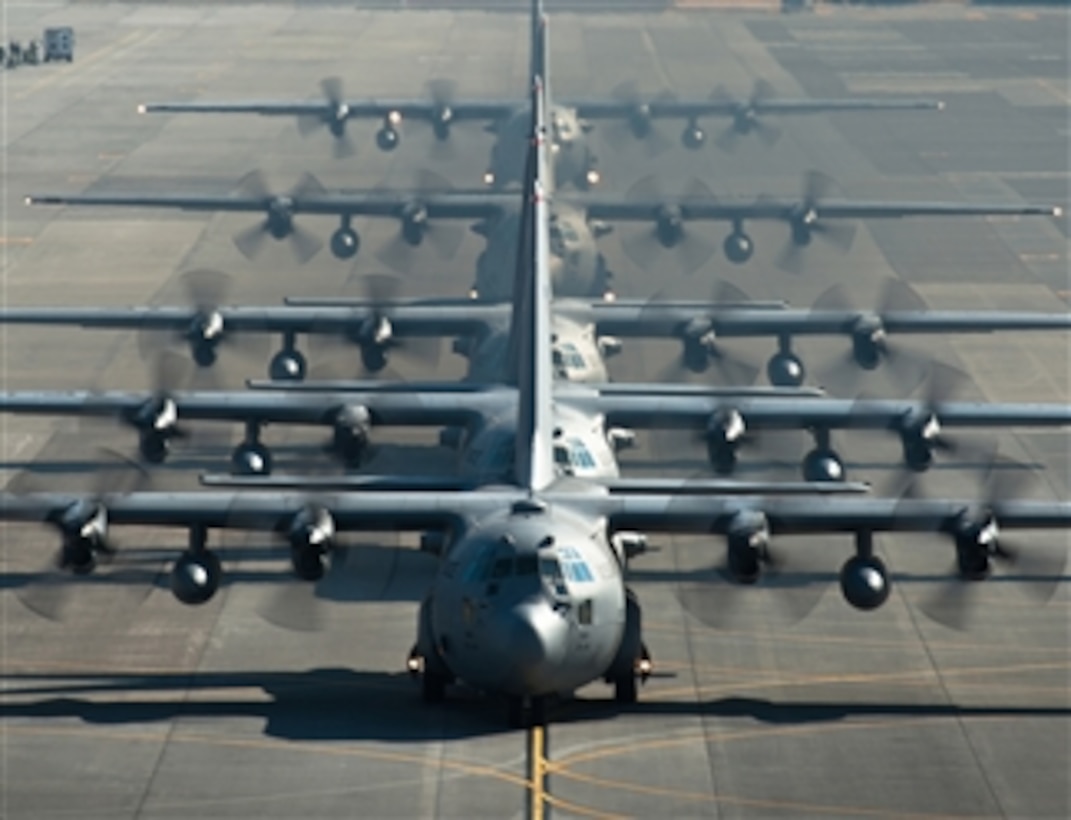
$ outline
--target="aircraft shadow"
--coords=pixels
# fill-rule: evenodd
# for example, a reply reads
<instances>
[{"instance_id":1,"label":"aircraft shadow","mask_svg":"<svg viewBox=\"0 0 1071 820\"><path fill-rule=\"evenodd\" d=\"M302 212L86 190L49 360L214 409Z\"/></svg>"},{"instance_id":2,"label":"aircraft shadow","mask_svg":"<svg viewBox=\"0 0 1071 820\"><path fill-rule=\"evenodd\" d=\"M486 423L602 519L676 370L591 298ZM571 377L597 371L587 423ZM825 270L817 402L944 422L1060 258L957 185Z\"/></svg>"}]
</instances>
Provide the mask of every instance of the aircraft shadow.
<instances>
[{"instance_id":1,"label":"aircraft shadow","mask_svg":"<svg viewBox=\"0 0 1071 820\"><path fill-rule=\"evenodd\" d=\"M6 699L0 702L0 719L78 719L93 725L116 725L188 719L248 717L264 720L266 736L298 741L372 740L402 743L487 736L509 732L504 701L463 690L451 691L445 705L431 706L421 703L418 685L405 673L365 672L330 667L299 672L259 672L108 674L99 675L29 674L2 676ZM621 705L610 699L571 699L554 704L550 711L550 724L571 724L635 716L658 719L670 716L744 718L771 725L801 725L838 722L852 718L1021 718L1028 717L1065 718L1071 716L1071 708L1061 706L963 706L947 703L838 702L821 700L779 702L767 699L734 697L695 701L662 701L642 697L638 703ZM272 698L186 698L188 690L234 690L256 688ZM173 701L160 695L174 691Z\"/></svg>"}]
</instances>

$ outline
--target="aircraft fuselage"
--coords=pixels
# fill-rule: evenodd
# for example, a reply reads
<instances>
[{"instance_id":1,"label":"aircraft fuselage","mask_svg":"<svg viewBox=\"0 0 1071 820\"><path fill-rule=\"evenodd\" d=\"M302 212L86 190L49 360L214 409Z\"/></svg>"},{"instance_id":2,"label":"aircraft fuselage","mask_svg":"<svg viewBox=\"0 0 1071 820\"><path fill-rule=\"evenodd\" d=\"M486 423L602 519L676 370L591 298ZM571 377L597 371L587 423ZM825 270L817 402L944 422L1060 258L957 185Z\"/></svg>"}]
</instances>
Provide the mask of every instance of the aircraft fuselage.
<instances>
[{"instance_id":1,"label":"aircraft fuselage","mask_svg":"<svg viewBox=\"0 0 1071 820\"><path fill-rule=\"evenodd\" d=\"M599 182L596 159L590 145L589 137L575 109L553 105L549 110L551 126L550 154L556 187L574 186L582 191ZM484 181L496 189L507 188L520 183L530 134L530 112L526 106L516 110L510 118L497 124L495 129L498 137L492 148L490 162Z\"/></svg>"},{"instance_id":2,"label":"aircraft fuselage","mask_svg":"<svg viewBox=\"0 0 1071 820\"><path fill-rule=\"evenodd\" d=\"M594 233L582 209L556 202L552 206L550 228L550 243L551 251L550 270L554 292L556 297L601 298L609 292L611 275L597 246ZM519 232L518 211L510 210L480 230L487 237L487 248L478 256L475 289L480 299L486 301L510 301L514 278L509 273L516 266L516 251Z\"/></svg>"},{"instance_id":3,"label":"aircraft fuselage","mask_svg":"<svg viewBox=\"0 0 1071 820\"><path fill-rule=\"evenodd\" d=\"M626 622L626 595L621 566L601 527L564 509L508 509L465 534L443 559L427 604L428 616L418 641L428 663L442 663L451 675L481 690L530 697L569 692L607 675L622 646Z\"/></svg>"}]
</instances>

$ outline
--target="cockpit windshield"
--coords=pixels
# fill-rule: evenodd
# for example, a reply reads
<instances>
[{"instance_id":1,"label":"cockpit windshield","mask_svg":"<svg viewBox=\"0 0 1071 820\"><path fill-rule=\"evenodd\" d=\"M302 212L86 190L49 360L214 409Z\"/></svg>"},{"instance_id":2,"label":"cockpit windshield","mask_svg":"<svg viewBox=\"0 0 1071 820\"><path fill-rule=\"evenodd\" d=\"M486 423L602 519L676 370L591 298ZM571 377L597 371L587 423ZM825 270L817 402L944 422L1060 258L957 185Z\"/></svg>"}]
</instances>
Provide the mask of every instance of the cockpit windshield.
<instances>
[{"instance_id":1,"label":"cockpit windshield","mask_svg":"<svg viewBox=\"0 0 1071 820\"><path fill-rule=\"evenodd\" d=\"M552 353L554 364L558 367L577 371L586 369L586 362L576 345L570 342L562 342L554 346Z\"/></svg>"},{"instance_id":2,"label":"cockpit windshield","mask_svg":"<svg viewBox=\"0 0 1071 820\"><path fill-rule=\"evenodd\" d=\"M595 580L588 564L580 555L579 551L572 547L562 547L558 549L563 573L568 581L582 583L591 582Z\"/></svg>"}]
</instances>

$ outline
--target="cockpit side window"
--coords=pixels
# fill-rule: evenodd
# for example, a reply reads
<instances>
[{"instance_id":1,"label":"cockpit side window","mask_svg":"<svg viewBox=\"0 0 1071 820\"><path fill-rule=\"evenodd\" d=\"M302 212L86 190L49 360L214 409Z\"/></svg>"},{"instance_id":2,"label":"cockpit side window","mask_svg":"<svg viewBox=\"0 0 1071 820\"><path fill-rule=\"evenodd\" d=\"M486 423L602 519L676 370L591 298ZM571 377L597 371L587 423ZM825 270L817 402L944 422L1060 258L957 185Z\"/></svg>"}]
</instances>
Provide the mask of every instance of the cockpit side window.
<instances>
[{"instance_id":1,"label":"cockpit side window","mask_svg":"<svg viewBox=\"0 0 1071 820\"><path fill-rule=\"evenodd\" d=\"M568 592L562 573L561 566L556 558L552 557L544 557L539 560L540 574L544 581L552 590L556 594L560 596L566 596Z\"/></svg>"},{"instance_id":2,"label":"cockpit side window","mask_svg":"<svg viewBox=\"0 0 1071 820\"><path fill-rule=\"evenodd\" d=\"M493 551L492 547L488 545L483 548L480 552L465 569L463 577L466 582L482 582L486 580L489 574L493 555Z\"/></svg>"},{"instance_id":3,"label":"cockpit side window","mask_svg":"<svg viewBox=\"0 0 1071 820\"><path fill-rule=\"evenodd\" d=\"M516 574L519 576L527 576L536 575L538 571L538 558L534 555L521 555L516 558Z\"/></svg>"}]
</instances>

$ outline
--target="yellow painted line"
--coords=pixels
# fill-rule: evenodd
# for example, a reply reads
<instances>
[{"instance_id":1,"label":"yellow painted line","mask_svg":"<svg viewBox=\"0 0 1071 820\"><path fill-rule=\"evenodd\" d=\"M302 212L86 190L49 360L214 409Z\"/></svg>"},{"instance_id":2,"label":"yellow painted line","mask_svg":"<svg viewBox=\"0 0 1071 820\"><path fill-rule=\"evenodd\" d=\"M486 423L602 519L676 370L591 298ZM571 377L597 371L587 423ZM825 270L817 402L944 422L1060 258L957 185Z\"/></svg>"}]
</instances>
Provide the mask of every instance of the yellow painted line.
<instances>
[{"instance_id":1,"label":"yellow painted line","mask_svg":"<svg viewBox=\"0 0 1071 820\"><path fill-rule=\"evenodd\" d=\"M0 237L0 246L5 246L16 245L23 246L31 244L34 240L33 237L23 236L16 236L12 237Z\"/></svg>"},{"instance_id":2,"label":"yellow painted line","mask_svg":"<svg viewBox=\"0 0 1071 820\"><path fill-rule=\"evenodd\" d=\"M540 725L535 725L529 731L529 752L531 763L531 779L529 783L529 820L543 820L545 813L545 801L544 780L546 768L544 734L546 728Z\"/></svg>"}]
</instances>

